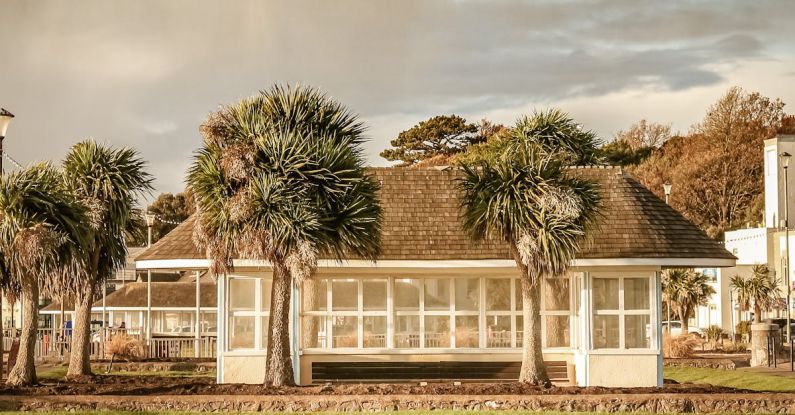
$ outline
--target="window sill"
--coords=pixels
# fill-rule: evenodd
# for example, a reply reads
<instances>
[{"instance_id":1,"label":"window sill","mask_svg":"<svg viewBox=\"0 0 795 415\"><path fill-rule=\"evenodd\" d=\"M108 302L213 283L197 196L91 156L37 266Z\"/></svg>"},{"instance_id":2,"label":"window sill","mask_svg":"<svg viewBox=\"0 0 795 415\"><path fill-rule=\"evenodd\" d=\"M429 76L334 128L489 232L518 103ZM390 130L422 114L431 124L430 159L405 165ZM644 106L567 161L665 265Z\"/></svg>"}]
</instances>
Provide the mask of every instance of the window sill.
<instances>
[{"instance_id":1,"label":"window sill","mask_svg":"<svg viewBox=\"0 0 795 415\"><path fill-rule=\"evenodd\" d=\"M397 349L375 348L370 349L348 348L338 348L336 349L305 349L300 351L299 354L304 355L418 355L463 354L512 354L521 355L523 349L519 348L494 348L448 349L432 348L424 349ZM544 349L542 353L553 354L575 354L579 350L565 348L561 349Z\"/></svg>"}]
</instances>

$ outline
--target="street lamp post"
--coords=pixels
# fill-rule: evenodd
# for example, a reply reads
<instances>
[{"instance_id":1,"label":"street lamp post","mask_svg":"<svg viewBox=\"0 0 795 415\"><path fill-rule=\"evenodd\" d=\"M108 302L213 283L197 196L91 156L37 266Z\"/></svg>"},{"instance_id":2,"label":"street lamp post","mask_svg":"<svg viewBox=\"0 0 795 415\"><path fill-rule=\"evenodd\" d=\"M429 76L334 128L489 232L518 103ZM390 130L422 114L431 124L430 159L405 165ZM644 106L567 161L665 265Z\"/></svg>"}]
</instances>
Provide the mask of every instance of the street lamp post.
<instances>
[{"instance_id":1,"label":"street lamp post","mask_svg":"<svg viewBox=\"0 0 795 415\"><path fill-rule=\"evenodd\" d=\"M3 174L3 143L9 124L14 117L15 116L8 111L0 107L0 174ZM2 314L4 293L0 289L0 347L2 347L3 341L3 337L4 323ZM0 351L0 378L2 378L4 369L4 364L2 351ZM13 320L13 307L11 310L12 322Z\"/></svg>"},{"instance_id":2,"label":"street lamp post","mask_svg":"<svg viewBox=\"0 0 795 415\"><path fill-rule=\"evenodd\" d=\"M669 205L669 199L672 189L672 184L668 182L664 182L663 186L665 197L665 203ZM666 308L667 310L667 324L666 329L670 335L671 329L671 308L670 299L666 302L667 306Z\"/></svg>"},{"instance_id":3,"label":"street lamp post","mask_svg":"<svg viewBox=\"0 0 795 415\"><path fill-rule=\"evenodd\" d=\"M789 209L788 186L788 165L791 155L787 152L782 152L779 155L784 173L785 207L784 217L785 239L785 253L786 299L786 324L787 342L791 343L792 338L791 327L791 293L792 289L790 279L790 263L789 240L789 230L788 215ZM793 362L793 350L790 346L790 353L791 371L795 370L795 362Z\"/></svg>"},{"instance_id":4,"label":"street lamp post","mask_svg":"<svg viewBox=\"0 0 795 415\"><path fill-rule=\"evenodd\" d=\"M14 117L14 115L8 111L0 107L0 173L4 172L3 171L3 160L4 156L3 151L3 141L5 137L8 127L11 121Z\"/></svg>"},{"instance_id":5,"label":"street lamp post","mask_svg":"<svg viewBox=\"0 0 795 415\"><path fill-rule=\"evenodd\" d=\"M146 337L147 345L149 345L151 337L151 269L147 269L147 310L146 333ZM148 212L144 215L147 228L147 247L151 247L152 241L152 229L155 223L156 218L154 214Z\"/></svg>"}]
</instances>

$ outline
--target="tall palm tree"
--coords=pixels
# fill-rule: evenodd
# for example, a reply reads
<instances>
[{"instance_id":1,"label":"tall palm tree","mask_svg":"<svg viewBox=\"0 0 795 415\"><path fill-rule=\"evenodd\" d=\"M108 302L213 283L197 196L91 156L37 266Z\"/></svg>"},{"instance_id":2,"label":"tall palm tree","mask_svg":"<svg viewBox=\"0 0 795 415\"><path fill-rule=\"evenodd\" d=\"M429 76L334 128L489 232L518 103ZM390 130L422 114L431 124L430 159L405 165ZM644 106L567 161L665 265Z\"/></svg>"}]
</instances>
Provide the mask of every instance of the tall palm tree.
<instances>
[{"instance_id":1,"label":"tall palm tree","mask_svg":"<svg viewBox=\"0 0 795 415\"><path fill-rule=\"evenodd\" d=\"M127 252L124 233L134 223L136 199L151 188L152 177L145 171L145 164L136 151L130 148L115 149L105 145L101 145L92 140L85 140L73 146L63 162L63 174L66 187L85 208L89 219L84 224L89 237L86 245L79 248L85 256L84 261L79 261L80 267L67 269L57 275L64 277L56 279L55 286L57 290L73 293L75 300L75 323L73 329L71 353L67 376L87 375L91 373L90 360L90 322L91 306L98 288L121 267L125 265Z\"/></svg>"},{"instance_id":2,"label":"tall palm tree","mask_svg":"<svg viewBox=\"0 0 795 415\"><path fill-rule=\"evenodd\" d=\"M661 281L662 291L665 298L671 308L676 310L681 321L682 333L686 335L689 331L688 319L698 305L707 305L709 300L716 292L714 288L709 284L709 277L702 273L689 269L668 269L663 272Z\"/></svg>"},{"instance_id":3,"label":"tall palm tree","mask_svg":"<svg viewBox=\"0 0 795 415\"><path fill-rule=\"evenodd\" d=\"M474 166L462 166L464 174L459 186L463 194L461 205L463 226L475 240L499 236L507 242L519 270L523 303L523 356L519 382L548 385L550 383L543 360L542 350L540 304L542 279L565 274L579 248L587 229L596 217L598 205L598 192L595 184L569 176L564 169L565 158L556 152L550 152L538 145L524 144L515 148L516 152L504 154L492 161L484 161Z\"/></svg>"},{"instance_id":4,"label":"tall palm tree","mask_svg":"<svg viewBox=\"0 0 795 415\"><path fill-rule=\"evenodd\" d=\"M374 259L380 247L381 209L377 199L377 182L365 172L362 153L363 127L356 116L312 87L276 87L212 114L202 128L205 144L196 154L188 176L189 184L196 197L197 217L194 239L205 250L214 274L223 274L231 270L233 256L270 261L273 279L268 342L264 382L276 386L294 384L288 334L289 306L293 281L307 279L316 267L318 254L341 258L344 253Z\"/></svg>"},{"instance_id":5,"label":"tall palm tree","mask_svg":"<svg viewBox=\"0 0 795 415\"><path fill-rule=\"evenodd\" d=\"M730 280L730 286L738 295L738 303L743 310L748 310L753 306L755 323L762 323L762 312L771 310L776 302L781 298L781 292L777 279L771 277L769 269L767 265L761 264L752 266L752 273L750 277L746 279L738 275L733 276Z\"/></svg>"},{"instance_id":6,"label":"tall palm tree","mask_svg":"<svg viewBox=\"0 0 795 415\"><path fill-rule=\"evenodd\" d=\"M3 253L3 268L22 294L22 306L24 317L18 357L15 366L9 370L7 383L11 385L29 385L37 382L34 364L34 354L38 321L38 303L41 285L48 275L68 262L80 257L76 249L86 239L81 224L84 220L84 210L64 187L60 173L48 164L38 164L0 178L0 249Z\"/></svg>"}]
</instances>

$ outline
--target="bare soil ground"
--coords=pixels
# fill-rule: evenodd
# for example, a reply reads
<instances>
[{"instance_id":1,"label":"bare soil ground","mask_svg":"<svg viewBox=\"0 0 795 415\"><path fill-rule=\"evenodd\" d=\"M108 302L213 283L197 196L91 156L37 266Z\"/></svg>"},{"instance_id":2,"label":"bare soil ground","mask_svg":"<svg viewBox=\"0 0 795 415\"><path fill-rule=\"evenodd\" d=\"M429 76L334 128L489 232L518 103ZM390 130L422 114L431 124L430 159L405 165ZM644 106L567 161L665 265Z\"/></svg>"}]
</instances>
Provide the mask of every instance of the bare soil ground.
<instances>
[{"instance_id":1,"label":"bare soil ground","mask_svg":"<svg viewBox=\"0 0 795 415\"><path fill-rule=\"evenodd\" d=\"M194 377L122 376L104 376L100 375L68 380L42 380L38 386L30 387L16 387L0 386L0 395L48 396L55 395L422 395L584 395L661 393L659 388L645 388L559 387L545 388L513 383L465 383L457 387L450 383L432 383L425 386L418 386L414 384L336 384L329 386L316 386L275 388L259 385L216 384L214 379ZM732 393L749 392L737 389L707 385L665 383L662 393Z\"/></svg>"}]
</instances>

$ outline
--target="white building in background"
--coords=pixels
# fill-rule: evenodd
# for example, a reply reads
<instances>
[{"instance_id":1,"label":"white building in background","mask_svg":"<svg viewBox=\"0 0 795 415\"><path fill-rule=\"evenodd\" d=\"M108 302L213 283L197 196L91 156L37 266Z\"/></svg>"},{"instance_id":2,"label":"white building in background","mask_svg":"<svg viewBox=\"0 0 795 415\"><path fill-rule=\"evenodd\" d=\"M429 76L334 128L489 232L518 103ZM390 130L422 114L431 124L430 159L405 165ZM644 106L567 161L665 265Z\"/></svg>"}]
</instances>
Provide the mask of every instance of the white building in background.
<instances>
[{"instance_id":1,"label":"white building in background","mask_svg":"<svg viewBox=\"0 0 795 415\"><path fill-rule=\"evenodd\" d=\"M779 280L782 294L786 293L786 275L785 271L786 249L784 226L785 210L789 205L790 223L795 222L795 159L792 163L788 186L790 191L788 196L785 187L785 178L779 154L786 152L795 156L795 135L782 135L764 142L764 169L763 173L765 202L764 221L755 228L749 223L748 228L727 232L724 237L725 248L737 257L736 267L727 268L703 269L707 274L713 276L713 283L717 293L706 306L699 307L690 324L703 329L715 324L730 332L738 322L751 319L751 311L740 311L734 294L730 287L730 278L736 275L749 276L754 265L766 264L770 269L774 277ZM790 234L790 259L795 262L795 229ZM784 310L775 310L765 314L766 318L782 318L786 316ZM795 280L795 274L790 270L790 281Z\"/></svg>"}]
</instances>

